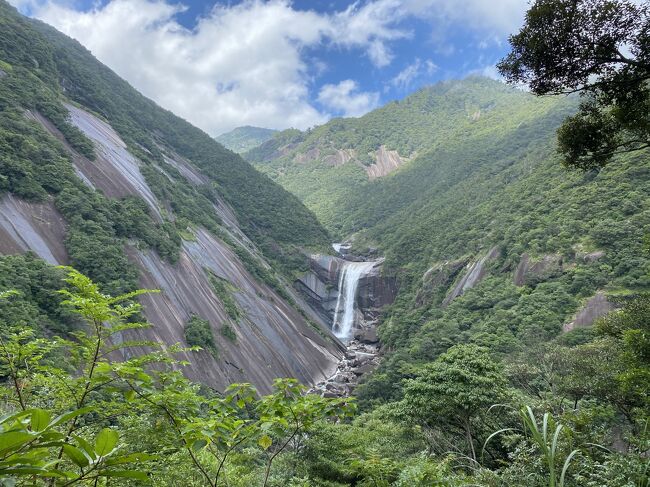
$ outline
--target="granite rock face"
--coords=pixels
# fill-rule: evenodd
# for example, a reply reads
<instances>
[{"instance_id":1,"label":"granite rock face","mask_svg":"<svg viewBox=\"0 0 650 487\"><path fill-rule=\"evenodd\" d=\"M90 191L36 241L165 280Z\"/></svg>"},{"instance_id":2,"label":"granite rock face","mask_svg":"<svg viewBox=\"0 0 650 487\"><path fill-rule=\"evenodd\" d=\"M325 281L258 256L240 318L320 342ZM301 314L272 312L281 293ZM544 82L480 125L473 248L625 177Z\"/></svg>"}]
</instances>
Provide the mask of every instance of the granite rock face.
<instances>
[{"instance_id":1,"label":"granite rock face","mask_svg":"<svg viewBox=\"0 0 650 487\"><path fill-rule=\"evenodd\" d=\"M454 280L469 261L469 258L463 258L456 260L437 263L433 265L423 274L421 286L416 296L416 305L422 306L433 300L443 287L445 290Z\"/></svg>"},{"instance_id":2,"label":"granite rock face","mask_svg":"<svg viewBox=\"0 0 650 487\"><path fill-rule=\"evenodd\" d=\"M339 362L335 372L315 386L312 391L326 397L342 397L350 395L355 388L362 376L372 371L378 366L380 359L380 345L376 327L382 308L393 302L397 293L396 278L382 275L381 268L382 260L380 260L359 278L356 295L355 326L352 333L352 339L347 342L347 350L344 357ZM339 255L344 255L347 259L326 255L311 255L311 270L295 284L309 300L311 305L328 323L332 323L339 293L340 277L348 262L358 260L337 246Z\"/></svg>"},{"instance_id":3,"label":"granite rock face","mask_svg":"<svg viewBox=\"0 0 650 487\"><path fill-rule=\"evenodd\" d=\"M334 315L338 294L338 278L342 263L342 259L327 255L314 255L310 257L310 271L303 275L294 283L294 287L304 296L307 302L314 311L320 316L322 320L331 325Z\"/></svg>"},{"instance_id":4,"label":"granite rock face","mask_svg":"<svg viewBox=\"0 0 650 487\"><path fill-rule=\"evenodd\" d=\"M169 344L184 343L184 326L191 315L196 314L210 322L220 358L215 359L206 351L188 353L177 358L190 362L182 371L190 378L219 390L233 382L251 382L263 393L269 392L275 377L294 377L306 384L315 384L333 375L346 350L330 333L326 325L316 329L303 315L276 292L250 274L235 252L221 240L202 228L196 228L190 241L183 241L178 263L173 265L163 260L153 251L126 246L127 256L139 271L141 288L161 289L160 294L149 294L141 297L145 315L153 327L135 331L128 339L155 340ZM71 121L94 142L98 160L92 162L75 152L51 123L38 112L27 112L26 116L38 122L48 131L64 143L72 158L77 173L84 183L103 192L108 198L118 198L130 195L141 197L150 206L155 217L161 218L161 205L140 172L140 161L129 152L126 145L110 125L81 108L69 106ZM66 229L65 222L50 202L36 204L8 195L0 199L0 255L32 251L51 264L69 264L64 244ZM223 230L244 248L263 266L269 267L253 244L240 229L232 209L223 201L213 207L224 222ZM242 318L233 323L210 281L210 273L228 282L235 300L242 313ZM168 163L176 168L192 184L202 184L206 179L199 169L170 152L166 154ZM237 337L234 341L225 338L219 330L229 324ZM305 300L288 285L286 289L299 304ZM128 353L138 353L139 349L133 348Z\"/></svg>"},{"instance_id":5,"label":"granite rock face","mask_svg":"<svg viewBox=\"0 0 650 487\"><path fill-rule=\"evenodd\" d=\"M295 283L295 287L305 296L312 307L326 322L331 323L334 317L335 309L339 291L339 278L347 260L356 260L327 255L318 254L310 256L310 270ZM364 322L374 324L378 317L383 307L393 302L397 293L397 285L395 277L383 276L381 272L381 259L374 268L360 279L357 291L357 303Z\"/></svg>"},{"instance_id":6,"label":"granite rock face","mask_svg":"<svg viewBox=\"0 0 650 487\"><path fill-rule=\"evenodd\" d=\"M366 321L374 321L378 318L381 311L385 306L392 304L395 299L397 292L397 282L395 277L383 276L381 270L381 265L376 265L371 272L360 279L358 291L358 301L360 309Z\"/></svg>"},{"instance_id":7,"label":"granite rock face","mask_svg":"<svg viewBox=\"0 0 650 487\"><path fill-rule=\"evenodd\" d=\"M28 202L11 195L5 195L0 200L0 254L11 254L31 251L50 264L69 264L64 242L66 235L66 225L63 218L51 202L41 203Z\"/></svg>"},{"instance_id":8,"label":"granite rock face","mask_svg":"<svg viewBox=\"0 0 650 487\"><path fill-rule=\"evenodd\" d=\"M576 328L586 327L590 326L599 318L607 314L615 309L615 305L611 302L603 292L599 292L586 302L582 309L580 309L571 322L567 323L563 326L563 331L566 332L570 331Z\"/></svg>"},{"instance_id":9,"label":"granite rock face","mask_svg":"<svg viewBox=\"0 0 650 487\"><path fill-rule=\"evenodd\" d=\"M376 162L371 165L365 167L369 180L373 180L385 176L398 169L403 164L409 160L401 157L397 151L393 150L388 150L383 144L376 152L375 156Z\"/></svg>"},{"instance_id":10,"label":"granite rock face","mask_svg":"<svg viewBox=\"0 0 650 487\"><path fill-rule=\"evenodd\" d=\"M555 254L544 255L539 259L532 259L527 253L523 253L514 275L514 284L518 286L523 286L529 284L535 284L556 276L562 273L562 256Z\"/></svg>"},{"instance_id":11,"label":"granite rock face","mask_svg":"<svg viewBox=\"0 0 650 487\"><path fill-rule=\"evenodd\" d=\"M465 268L465 272L461 278L445 298L442 304L445 306L452 302L456 298L475 286L484 278L487 273L486 266L488 262L497 258L500 252L499 247L495 246L489 250L486 254L479 259L473 262L470 262Z\"/></svg>"}]
</instances>

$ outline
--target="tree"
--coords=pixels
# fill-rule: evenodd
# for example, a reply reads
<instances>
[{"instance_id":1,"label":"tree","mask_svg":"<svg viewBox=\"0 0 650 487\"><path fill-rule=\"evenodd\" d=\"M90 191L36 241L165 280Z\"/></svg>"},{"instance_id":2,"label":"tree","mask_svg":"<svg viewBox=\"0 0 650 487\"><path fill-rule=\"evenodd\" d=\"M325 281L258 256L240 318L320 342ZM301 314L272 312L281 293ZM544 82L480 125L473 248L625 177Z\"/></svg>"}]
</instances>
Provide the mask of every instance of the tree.
<instances>
[{"instance_id":1,"label":"tree","mask_svg":"<svg viewBox=\"0 0 650 487\"><path fill-rule=\"evenodd\" d=\"M461 344L454 346L432 363L425 366L416 378L407 381L403 404L405 412L425 426L442 428L447 427L457 428L464 434L472 459L476 461L475 442L476 438L471 423L491 406L503 400L506 394L506 382L499 365L491 359L487 349L472 345Z\"/></svg>"},{"instance_id":2,"label":"tree","mask_svg":"<svg viewBox=\"0 0 650 487\"><path fill-rule=\"evenodd\" d=\"M12 330L10 326L0 332L0 407L0 479L8 480L6 485L15 485L18 478L49 480L48 485L98 484L99 479L111 477L147 480L147 474L139 468L124 470L130 466L150 460L153 456L137 452L122 453L118 431L107 427L97 431L92 418L103 421L123 411L115 401L107 400L111 390L115 386L118 367L107 358L110 353L122 350L135 343L124 341L114 346L109 340L118 333L145 327L143 323L127 323L140 311L140 306L130 301L147 291L141 290L113 298L102 294L92 280L68 267L66 281L70 287L59 292L66 298L62 303L81 316L88 326L88 332L74 332L75 341L66 341L56 337L47 339L36 338L33 330ZM10 298L19 292L0 292L0 299ZM120 364L124 366L147 361L140 359ZM61 368L54 365L55 360L63 363ZM70 375L64 368L73 365Z\"/></svg>"},{"instance_id":3,"label":"tree","mask_svg":"<svg viewBox=\"0 0 650 487\"><path fill-rule=\"evenodd\" d=\"M586 170L603 167L616 155L650 147L650 44L650 10L645 2L640 4L627 0L536 0L526 14L525 23L520 32L510 37L512 51L497 65L500 72L510 83L526 83L534 94L541 95L580 92L583 98L578 113L566 119L558 131L559 150L567 166Z\"/></svg>"},{"instance_id":4,"label":"tree","mask_svg":"<svg viewBox=\"0 0 650 487\"><path fill-rule=\"evenodd\" d=\"M643 294L626 303L623 308L607 315L597 322L596 327L599 334L614 340L621 349L620 360L622 364L618 372L614 386L616 396L612 401L625 412L638 408L646 416L650 405L650 400L648 396L648 384L650 380L650 295ZM625 413L630 417L631 413Z\"/></svg>"}]
</instances>

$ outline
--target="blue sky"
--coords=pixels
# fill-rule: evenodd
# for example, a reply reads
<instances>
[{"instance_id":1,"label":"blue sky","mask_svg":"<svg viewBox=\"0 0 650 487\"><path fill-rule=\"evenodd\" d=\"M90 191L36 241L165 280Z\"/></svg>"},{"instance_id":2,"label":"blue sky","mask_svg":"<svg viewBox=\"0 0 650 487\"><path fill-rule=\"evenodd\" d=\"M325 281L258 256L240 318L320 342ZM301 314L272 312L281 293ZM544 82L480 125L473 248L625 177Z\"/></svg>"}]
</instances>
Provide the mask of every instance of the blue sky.
<instances>
[{"instance_id":1,"label":"blue sky","mask_svg":"<svg viewBox=\"0 0 650 487\"><path fill-rule=\"evenodd\" d=\"M458 79L476 72L496 77L494 65L508 50L507 35L519 29L526 6L526 0L360 0L355 2L340 0L255 0L229 1L179 0L11 0L23 13L40 18L80 41L97 57L147 96L214 135L245 124L281 129L293 126L302 129L322 123L334 116L358 116L391 100L402 98L422 86L443 79Z\"/></svg>"}]
</instances>

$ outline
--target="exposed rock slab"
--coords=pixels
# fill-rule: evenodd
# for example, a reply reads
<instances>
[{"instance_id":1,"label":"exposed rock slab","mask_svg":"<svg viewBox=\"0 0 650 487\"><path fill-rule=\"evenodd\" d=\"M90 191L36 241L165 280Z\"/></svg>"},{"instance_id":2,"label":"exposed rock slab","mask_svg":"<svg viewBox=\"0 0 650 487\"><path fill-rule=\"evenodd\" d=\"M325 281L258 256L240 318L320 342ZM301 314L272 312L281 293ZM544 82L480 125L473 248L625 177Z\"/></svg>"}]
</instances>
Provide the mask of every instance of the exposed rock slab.
<instances>
[{"instance_id":1,"label":"exposed rock slab","mask_svg":"<svg viewBox=\"0 0 650 487\"><path fill-rule=\"evenodd\" d=\"M263 392L268 392L274 377L294 377L308 384L313 384L332 374L344 353L340 343L327 339L310 326L298 312L286 303L271 289L255 280L246 270L235 254L225 245L203 230L198 230L195 242L184 242L179 262L173 266L163 261L154 252L142 252L133 248L129 248L129 256L141 270L140 286L161 289L163 293L144 296L142 300L146 316L156 326L145 332L147 336L167 343L184 342L183 327L193 312L210 322L220 355L216 362L205 350L186 357L192 364L184 370L189 377L219 389L232 382L250 381ZM245 317L232 326L237 336L235 343L223 337L218 331L229 319L222 304L214 292L206 274L205 268L228 281L238 290L233 295Z\"/></svg>"},{"instance_id":2,"label":"exposed rock slab","mask_svg":"<svg viewBox=\"0 0 650 487\"><path fill-rule=\"evenodd\" d=\"M599 318L614 310L615 308L614 304L609 301L606 295L602 292L598 292L596 295L589 299L582 309L578 312L573 320L563 326L563 331L567 332L577 328L590 326Z\"/></svg>"},{"instance_id":3,"label":"exposed rock slab","mask_svg":"<svg viewBox=\"0 0 650 487\"><path fill-rule=\"evenodd\" d=\"M131 194L137 195L147 202L158 220L162 221L158 201L139 170L140 162L128 151L125 143L110 125L88 112L72 105L67 104L66 106L70 113L71 122L94 142L97 155L97 159L92 162L82 159L78 160L78 168L92 184L101 189L108 197L121 197Z\"/></svg>"},{"instance_id":4,"label":"exposed rock slab","mask_svg":"<svg viewBox=\"0 0 650 487\"><path fill-rule=\"evenodd\" d=\"M316 160L320 157L320 148L315 147L303 153L299 153L294 156L294 162L300 164L304 164Z\"/></svg>"},{"instance_id":5,"label":"exposed rock slab","mask_svg":"<svg viewBox=\"0 0 650 487\"><path fill-rule=\"evenodd\" d=\"M329 165L334 166L339 166L344 164L354 159L355 159L356 155L355 151L351 149L337 149L335 153L323 157L323 162Z\"/></svg>"},{"instance_id":6,"label":"exposed rock slab","mask_svg":"<svg viewBox=\"0 0 650 487\"><path fill-rule=\"evenodd\" d=\"M450 282L454 280L458 274L468 262L470 258L462 258L457 260L451 261L440 262L433 265L425 272L422 278L422 284L416 296L416 305L421 306L432 300L437 293L435 292L443 286L446 288Z\"/></svg>"},{"instance_id":7,"label":"exposed rock slab","mask_svg":"<svg viewBox=\"0 0 650 487\"><path fill-rule=\"evenodd\" d=\"M195 185L198 186L209 183L209 180L187 161L183 158L175 154L171 157L165 154L163 157L166 163L177 169L186 180Z\"/></svg>"},{"instance_id":8,"label":"exposed rock slab","mask_svg":"<svg viewBox=\"0 0 650 487\"><path fill-rule=\"evenodd\" d=\"M385 176L399 168L407 159L402 158L397 151L389 150L382 144L375 154L376 161L374 164L365 167L366 172L370 180Z\"/></svg>"},{"instance_id":9,"label":"exposed rock slab","mask_svg":"<svg viewBox=\"0 0 650 487\"><path fill-rule=\"evenodd\" d=\"M345 265L347 260L335 256L320 254L310 255L310 271L301 277L296 283L296 288L306 296L311 307L328 323L332 322L339 290L338 288L340 273ZM372 322L376 320L378 315L383 307L393 302L397 293L397 282L394 277L382 275L381 268L382 260L378 260L376 265L367 274L360 278L357 290L357 303L365 321Z\"/></svg>"},{"instance_id":10,"label":"exposed rock slab","mask_svg":"<svg viewBox=\"0 0 650 487\"><path fill-rule=\"evenodd\" d=\"M487 254L482 257L478 260L467 265L465 273L446 297L443 301L443 306L446 306L459 296L468 290L476 286L486 275L486 263L497 258L499 254L499 248L496 246L489 250Z\"/></svg>"},{"instance_id":11,"label":"exposed rock slab","mask_svg":"<svg viewBox=\"0 0 650 487\"><path fill-rule=\"evenodd\" d=\"M275 377L294 377L308 384L313 384L332 374L344 352L344 347L333 337L328 337L328 329L317 330L297 311L267 286L255 280L231 249L206 231L198 229L195 241L184 242L178 263L174 266L164 261L153 251L142 251L127 245L127 255L140 270L140 286L163 291L142 297L145 315L153 325L151 329L135 332L136 336L170 343L184 343L184 326L192 313L210 321L220 356L216 361L208 352L203 351L179 357L192 363L184 369L186 376L220 390L231 382L252 382L262 392L268 392ZM109 125L86 111L69 106L73 122L95 142L98 159L92 162L74 151L52 124L38 113L28 114L64 143L72 156L77 173L88 185L103 191L108 197L139 196L149 203L155 215L160 218L159 205L139 170L140 162L129 153L124 143ZM16 230L6 225L0 228L4 252L18 252L31 249L52 263L65 262L64 255L59 256L47 245L42 245L43 235L36 223L19 225L19 237L3 238ZM237 337L234 343L221 335L219 329L231 321L210 283L206 269L231 283L236 290L233 295L245 317L237 323L231 323ZM254 255L258 255L254 245L240 230L232 209L223 201L214 208L225 223L224 230ZM192 184L203 184L205 180L200 171L184 160L168 154L167 163L173 166ZM64 234L51 239L63 248ZM50 223L57 219L49 216L43 220ZM26 214L36 213L33 208L28 208ZM11 223L20 220L12 214ZM130 349L129 353L138 353L139 349Z\"/></svg>"},{"instance_id":12,"label":"exposed rock slab","mask_svg":"<svg viewBox=\"0 0 650 487\"><path fill-rule=\"evenodd\" d=\"M514 284L518 286L522 286L532 282L533 284L537 281L541 282L549 278L562 272L562 256L555 254L550 254L542 256L540 260L533 260L527 253L523 253L514 275Z\"/></svg>"},{"instance_id":13,"label":"exposed rock slab","mask_svg":"<svg viewBox=\"0 0 650 487\"><path fill-rule=\"evenodd\" d=\"M392 304L396 297L397 293L397 279L393 276L386 276L382 275L382 267L383 259L380 259L372 269L359 280L358 291L358 304L365 321L375 321L385 306Z\"/></svg>"},{"instance_id":14,"label":"exposed rock slab","mask_svg":"<svg viewBox=\"0 0 650 487\"><path fill-rule=\"evenodd\" d=\"M32 251L50 264L64 264L68 262L68 256L63 243L66 235L66 226L63 219L51 202L43 203L33 203L22 200L12 195L5 195L0 201L0 254L11 254Z\"/></svg>"}]
</instances>

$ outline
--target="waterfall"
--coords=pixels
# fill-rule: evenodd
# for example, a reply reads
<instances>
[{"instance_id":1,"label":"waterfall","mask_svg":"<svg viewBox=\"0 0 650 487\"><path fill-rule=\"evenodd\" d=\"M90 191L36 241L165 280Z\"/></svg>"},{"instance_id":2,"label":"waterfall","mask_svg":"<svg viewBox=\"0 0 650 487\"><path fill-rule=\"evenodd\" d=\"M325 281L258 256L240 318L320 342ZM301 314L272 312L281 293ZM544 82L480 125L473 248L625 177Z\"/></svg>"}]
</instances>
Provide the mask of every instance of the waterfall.
<instances>
[{"instance_id":1,"label":"waterfall","mask_svg":"<svg viewBox=\"0 0 650 487\"><path fill-rule=\"evenodd\" d=\"M344 341L348 341L354 327L355 309L357 291L360 278L368 273L376 264L376 262L346 262L340 273L338 286L339 292L336 304L333 326L334 334L340 339Z\"/></svg>"}]
</instances>

